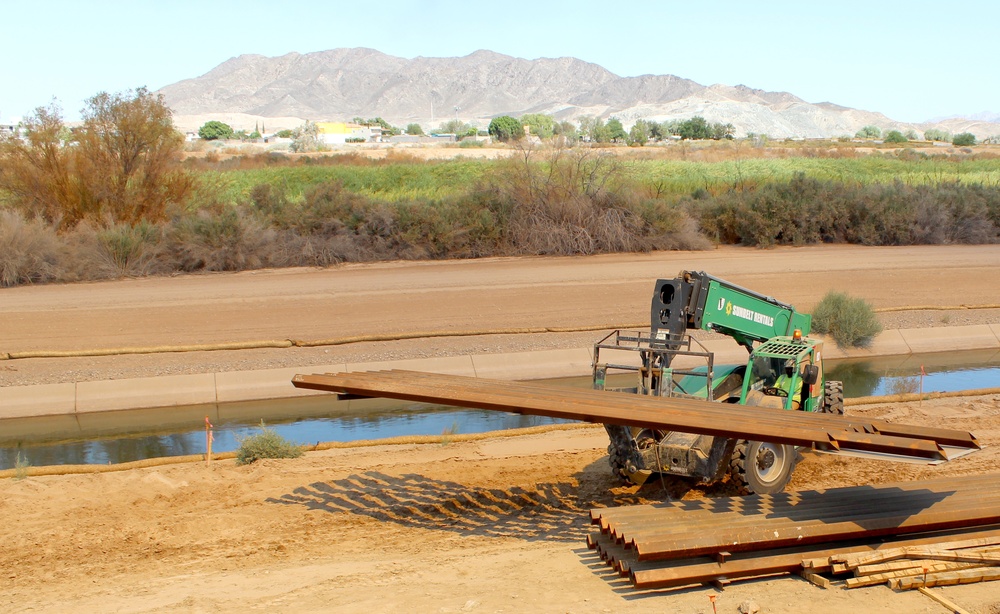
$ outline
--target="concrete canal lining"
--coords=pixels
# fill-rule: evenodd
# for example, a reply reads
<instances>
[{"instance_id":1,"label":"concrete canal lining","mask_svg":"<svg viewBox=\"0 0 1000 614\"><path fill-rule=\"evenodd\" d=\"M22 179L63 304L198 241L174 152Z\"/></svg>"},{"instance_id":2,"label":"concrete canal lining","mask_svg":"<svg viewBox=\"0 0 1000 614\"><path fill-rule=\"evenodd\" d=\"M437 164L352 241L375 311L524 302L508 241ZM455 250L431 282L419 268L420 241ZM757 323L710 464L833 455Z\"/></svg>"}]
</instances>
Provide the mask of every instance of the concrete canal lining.
<instances>
[{"instance_id":1,"label":"concrete canal lining","mask_svg":"<svg viewBox=\"0 0 1000 614\"><path fill-rule=\"evenodd\" d=\"M391 369L403 369L507 380L521 380L584 376L591 373L592 347L529 352L414 359L384 362L347 363L274 369L38 385L0 388L0 419L88 413L132 409L146 409L273 399L328 394L296 389L289 382L296 373L318 373ZM933 352L1000 349L1000 324L889 330L879 335L867 349L840 349L829 339L825 346L824 359L859 358ZM743 362L747 352L727 338L703 341L706 349L715 353L715 363Z\"/></svg>"}]
</instances>

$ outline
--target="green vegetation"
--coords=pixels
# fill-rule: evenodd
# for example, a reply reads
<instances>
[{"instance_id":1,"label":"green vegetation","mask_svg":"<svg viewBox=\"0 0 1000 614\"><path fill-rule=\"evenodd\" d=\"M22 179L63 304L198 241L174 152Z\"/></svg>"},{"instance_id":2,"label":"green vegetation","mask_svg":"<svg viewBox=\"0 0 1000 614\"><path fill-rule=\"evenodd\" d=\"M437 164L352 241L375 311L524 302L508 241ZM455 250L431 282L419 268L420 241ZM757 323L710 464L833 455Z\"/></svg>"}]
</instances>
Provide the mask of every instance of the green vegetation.
<instances>
[{"instance_id":1,"label":"green vegetation","mask_svg":"<svg viewBox=\"0 0 1000 614\"><path fill-rule=\"evenodd\" d=\"M424 135L424 131L420 125L416 123L411 123L406 126L405 130L406 134L411 135Z\"/></svg>"},{"instance_id":2,"label":"green vegetation","mask_svg":"<svg viewBox=\"0 0 1000 614\"><path fill-rule=\"evenodd\" d=\"M972 146L976 144L976 139L974 135L970 133L966 132L955 135L952 140L952 144L956 146L960 146L965 147Z\"/></svg>"},{"instance_id":3,"label":"green vegetation","mask_svg":"<svg viewBox=\"0 0 1000 614\"><path fill-rule=\"evenodd\" d=\"M719 140L724 139L733 139L734 127L730 124L713 123L709 124L703 117L697 116L692 119L678 122L667 122L662 129L665 133L678 135L684 140L707 139Z\"/></svg>"},{"instance_id":4,"label":"green vegetation","mask_svg":"<svg viewBox=\"0 0 1000 614\"><path fill-rule=\"evenodd\" d=\"M521 125L529 127L531 135L544 139L552 138L556 128L556 123L551 116L542 114L525 114L520 119Z\"/></svg>"},{"instance_id":5,"label":"green vegetation","mask_svg":"<svg viewBox=\"0 0 1000 614\"><path fill-rule=\"evenodd\" d=\"M235 461L237 465L247 465L262 459L297 458L303 454L301 447L285 439L272 429L265 426L262 420L260 427L260 432L239 440L239 446L236 452L236 457Z\"/></svg>"},{"instance_id":6,"label":"green vegetation","mask_svg":"<svg viewBox=\"0 0 1000 614\"><path fill-rule=\"evenodd\" d=\"M520 121L515 118L508 116L500 116L491 120L488 129L488 133L499 141L504 142L521 139L524 134L523 127Z\"/></svg>"},{"instance_id":7,"label":"green vegetation","mask_svg":"<svg viewBox=\"0 0 1000 614\"><path fill-rule=\"evenodd\" d=\"M855 134L856 138L868 138L875 139L880 138L882 134L881 129L876 126L872 125L867 125L860 130Z\"/></svg>"},{"instance_id":8,"label":"green vegetation","mask_svg":"<svg viewBox=\"0 0 1000 614\"><path fill-rule=\"evenodd\" d=\"M924 132L924 136L925 140L930 141L947 142L951 142L952 138L950 134L946 131L935 129L930 129Z\"/></svg>"},{"instance_id":9,"label":"green vegetation","mask_svg":"<svg viewBox=\"0 0 1000 614\"><path fill-rule=\"evenodd\" d=\"M23 454L20 450L17 451L14 470L15 468L14 480L22 480L28 478L28 471L31 465L29 460Z\"/></svg>"},{"instance_id":10,"label":"green vegetation","mask_svg":"<svg viewBox=\"0 0 1000 614\"><path fill-rule=\"evenodd\" d=\"M232 138L234 133L232 127L220 121L212 120L207 122L198 130L198 134L201 139L207 140L228 139Z\"/></svg>"},{"instance_id":11,"label":"green vegetation","mask_svg":"<svg viewBox=\"0 0 1000 614\"><path fill-rule=\"evenodd\" d=\"M1000 242L1000 159L986 145L976 152L920 145L860 151L848 143L789 142L769 144L765 135L731 141L732 127L695 118L679 122L637 121L625 136L618 120L582 117L579 127L542 115L522 117L533 133L553 134L548 142L515 140L506 159L465 158L459 148L482 147L480 140L462 140L451 160L425 160L394 149L382 160L355 153L300 156L276 152L222 157L219 150L178 162L175 149L157 149L156 128L164 126L152 97L142 89L134 95L96 98L90 123L73 133L64 127L55 108L40 108L29 122L28 139L0 139L0 286L127 276L291 266L324 266L349 261L698 249L721 243L763 247L831 242L883 245ZM155 172L126 176L118 154L75 157L97 144L91 134L136 135L146 139L141 159L165 164L159 187L140 188ZM294 151L314 151L322 146L311 121L295 131ZM520 120L496 118L509 135L524 135ZM477 129L453 119L441 127L475 135ZM594 145L615 139L646 147L640 150ZM175 178L179 189L164 200L147 201L170 193ZM115 117L120 123L97 124L98 117ZM106 177L79 174L103 167ZM180 137L168 131L168 145Z\"/></svg>"},{"instance_id":12,"label":"green vegetation","mask_svg":"<svg viewBox=\"0 0 1000 614\"><path fill-rule=\"evenodd\" d=\"M839 347L867 347L876 335L883 330L871 305L862 299L854 298L843 292L830 291L826 294L813 310L812 329L816 332L830 335Z\"/></svg>"},{"instance_id":13,"label":"green vegetation","mask_svg":"<svg viewBox=\"0 0 1000 614\"><path fill-rule=\"evenodd\" d=\"M909 139L901 132L897 130L892 130L887 132L884 139L885 143L906 143Z\"/></svg>"}]
</instances>

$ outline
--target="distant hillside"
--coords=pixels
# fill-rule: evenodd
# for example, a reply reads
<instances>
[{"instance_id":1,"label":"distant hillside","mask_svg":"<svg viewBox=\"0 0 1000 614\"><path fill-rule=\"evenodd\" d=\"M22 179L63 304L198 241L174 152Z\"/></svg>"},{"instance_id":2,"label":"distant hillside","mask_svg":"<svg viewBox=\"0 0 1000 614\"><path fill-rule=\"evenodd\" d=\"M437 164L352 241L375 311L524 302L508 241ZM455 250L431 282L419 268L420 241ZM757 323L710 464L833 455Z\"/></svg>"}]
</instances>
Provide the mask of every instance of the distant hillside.
<instances>
[{"instance_id":1,"label":"distant hillside","mask_svg":"<svg viewBox=\"0 0 1000 614\"><path fill-rule=\"evenodd\" d=\"M202 76L159 89L182 123L184 117L217 114L242 114L265 118L332 120L379 116L400 127L414 121L430 129L453 117L484 127L494 116L545 113L573 121L582 116L617 117L628 126L639 118L659 121L703 116L710 122L733 123L739 136L751 132L775 137L834 137L853 134L866 125L876 125L883 129L923 130L938 124L904 124L878 113L858 110L827 103L809 103L787 92L769 92L740 85L704 85L673 75L618 76L597 65L569 57L528 60L482 50L461 58L399 58L366 48L346 48L306 54L291 53L275 58L247 54L228 60ZM981 121L969 122L969 130L981 138L1000 133L1000 124ZM954 119L946 121L949 126L958 125Z\"/></svg>"}]
</instances>

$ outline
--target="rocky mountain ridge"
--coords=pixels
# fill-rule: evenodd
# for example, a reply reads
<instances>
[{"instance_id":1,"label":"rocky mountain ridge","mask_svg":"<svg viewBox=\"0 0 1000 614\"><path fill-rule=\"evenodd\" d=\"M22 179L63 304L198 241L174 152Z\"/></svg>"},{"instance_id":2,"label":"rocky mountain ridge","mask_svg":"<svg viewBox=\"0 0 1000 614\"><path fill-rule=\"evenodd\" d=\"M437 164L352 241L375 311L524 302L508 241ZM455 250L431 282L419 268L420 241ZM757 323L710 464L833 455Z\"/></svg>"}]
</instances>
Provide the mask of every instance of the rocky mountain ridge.
<instances>
[{"instance_id":1,"label":"rocky mountain ridge","mask_svg":"<svg viewBox=\"0 0 1000 614\"><path fill-rule=\"evenodd\" d=\"M710 122L733 123L737 136L755 132L776 138L799 137L810 138L852 135L864 125L875 125L885 130L923 130L934 127L954 132L970 131L980 138L1000 134L1000 124L979 120L949 119L928 125L897 122L880 113L847 108L827 102L809 103L787 92L770 92L741 85L704 85L673 75L646 75L622 78L598 65L569 57L528 60L483 50L458 58L400 58L365 48L344 48L305 54L291 53L278 57L243 55L226 61L204 75L169 85L159 90L177 117L243 113L253 117L334 120L379 116L398 126L417 122L429 130L454 117L484 128L494 116L544 113L575 122L582 116L618 117L627 127L640 118L655 121L702 116Z\"/></svg>"}]
</instances>

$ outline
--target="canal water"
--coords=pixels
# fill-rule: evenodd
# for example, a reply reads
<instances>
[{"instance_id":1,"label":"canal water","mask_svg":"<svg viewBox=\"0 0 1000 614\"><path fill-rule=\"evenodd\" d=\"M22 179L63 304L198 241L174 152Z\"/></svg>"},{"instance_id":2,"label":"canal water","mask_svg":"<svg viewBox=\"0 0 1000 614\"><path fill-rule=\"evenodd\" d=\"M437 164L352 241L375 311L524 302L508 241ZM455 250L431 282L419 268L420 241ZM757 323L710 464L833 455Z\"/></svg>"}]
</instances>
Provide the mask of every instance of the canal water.
<instances>
[{"instance_id":1,"label":"canal water","mask_svg":"<svg viewBox=\"0 0 1000 614\"><path fill-rule=\"evenodd\" d=\"M413 435L442 436L519 428L563 422L558 419L376 399L336 401L333 394L304 398L215 405L0 420L0 470L14 467L19 463L34 466L65 464L99 464L118 463L157 457L205 453L205 417L213 422L214 452L235 451L241 439L259 432L262 423L289 440L303 445L329 441L351 441ZM1000 351L977 351L828 362L828 379L843 380L846 398L913 392L953 391L1000 386ZM554 386L590 387L590 378L548 380Z\"/></svg>"}]
</instances>

